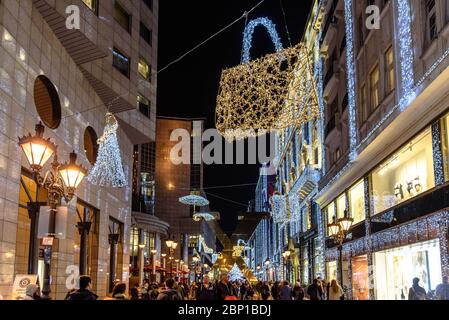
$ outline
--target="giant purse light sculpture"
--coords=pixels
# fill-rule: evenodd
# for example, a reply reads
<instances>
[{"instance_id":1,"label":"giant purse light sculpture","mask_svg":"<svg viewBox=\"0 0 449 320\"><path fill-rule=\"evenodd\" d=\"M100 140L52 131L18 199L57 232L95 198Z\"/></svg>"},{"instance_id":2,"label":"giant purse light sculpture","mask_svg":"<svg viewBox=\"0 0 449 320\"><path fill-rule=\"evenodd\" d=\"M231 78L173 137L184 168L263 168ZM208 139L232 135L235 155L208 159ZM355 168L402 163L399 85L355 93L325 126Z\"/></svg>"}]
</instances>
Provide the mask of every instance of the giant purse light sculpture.
<instances>
[{"instance_id":1,"label":"giant purse light sculpture","mask_svg":"<svg viewBox=\"0 0 449 320\"><path fill-rule=\"evenodd\" d=\"M233 68L223 70L217 99L216 116L216 129L229 141L237 140L262 135L270 131L283 129L310 121L318 117L319 113L317 92L313 76L311 59L305 45L301 43L293 47L283 49L274 24L268 18L258 18L249 22L245 29L241 64ZM250 62L250 53L253 32L258 25L267 28L277 52Z\"/></svg>"},{"instance_id":2,"label":"giant purse light sculpture","mask_svg":"<svg viewBox=\"0 0 449 320\"><path fill-rule=\"evenodd\" d=\"M98 155L97 159L87 178L90 183L105 187L114 187L118 188L127 186L127 182L123 168L119 144L118 145L117 134L118 124L116 119L112 113L108 112L106 115L106 123L103 134L97 141L99 146Z\"/></svg>"}]
</instances>

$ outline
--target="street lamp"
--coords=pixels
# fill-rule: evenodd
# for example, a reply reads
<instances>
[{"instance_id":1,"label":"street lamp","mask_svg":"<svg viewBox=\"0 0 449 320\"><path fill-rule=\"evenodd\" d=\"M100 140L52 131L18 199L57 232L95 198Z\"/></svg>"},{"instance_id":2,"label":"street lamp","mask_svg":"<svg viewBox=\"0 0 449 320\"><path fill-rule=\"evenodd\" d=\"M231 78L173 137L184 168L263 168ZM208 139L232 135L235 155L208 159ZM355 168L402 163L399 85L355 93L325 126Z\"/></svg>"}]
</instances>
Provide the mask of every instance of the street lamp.
<instances>
[{"instance_id":1,"label":"street lamp","mask_svg":"<svg viewBox=\"0 0 449 320\"><path fill-rule=\"evenodd\" d=\"M75 152L70 153L69 162L64 164L58 163L57 146L49 139L43 138L45 128L40 121L35 127L35 134L33 137L30 133L26 136L20 137L18 143L25 155L31 169L37 188L35 201L29 201L27 208L31 219L30 226L30 238L29 251L28 274L37 274L37 267L39 252L39 248L37 244L37 237L40 207L42 204L38 201L39 195L38 189L42 187L48 191L48 196L47 203L50 207L50 220L48 233L50 237L55 237L55 213L57 206L59 206L63 197L68 202L73 199L76 189L87 174L87 170L76 162L77 156ZM44 299L51 299L50 294L50 270L51 254L51 246L46 246L44 250L44 282L42 291ZM47 162L54 154L53 161L49 170L42 176L41 171Z\"/></svg>"},{"instance_id":2,"label":"street lamp","mask_svg":"<svg viewBox=\"0 0 449 320\"><path fill-rule=\"evenodd\" d=\"M152 251L151 249L152 259L152 273L153 279L151 280L156 281L156 258L157 250L153 249Z\"/></svg>"},{"instance_id":3,"label":"street lamp","mask_svg":"<svg viewBox=\"0 0 449 320\"><path fill-rule=\"evenodd\" d=\"M171 239L170 236L168 240L166 240L166 245L169 250L170 258L169 256L170 266L170 276L172 276L172 263L174 251L177 248L178 244L174 239L174 237L173 235Z\"/></svg>"},{"instance_id":4,"label":"street lamp","mask_svg":"<svg viewBox=\"0 0 449 320\"><path fill-rule=\"evenodd\" d=\"M287 273L286 271L286 276L289 282L291 280L290 277L290 260L291 252L290 250L286 250L286 251L282 253L282 255L286 263L286 267Z\"/></svg>"},{"instance_id":5,"label":"street lamp","mask_svg":"<svg viewBox=\"0 0 449 320\"><path fill-rule=\"evenodd\" d=\"M176 266L176 276L179 280L179 261L181 260L177 259L175 260Z\"/></svg>"},{"instance_id":6,"label":"street lamp","mask_svg":"<svg viewBox=\"0 0 449 320\"><path fill-rule=\"evenodd\" d=\"M163 260L162 259L162 263L163 275L165 279L165 275L166 261L166 255L167 255L166 253L162 253L161 256Z\"/></svg>"},{"instance_id":7,"label":"street lamp","mask_svg":"<svg viewBox=\"0 0 449 320\"><path fill-rule=\"evenodd\" d=\"M195 267L194 271L195 269L194 275L195 283L197 280L197 273L199 258L197 255L195 255L192 257L192 261L194 262Z\"/></svg>"},{"instance_id":8,"label":"street lamp","mask_svg":"<svg viewBox=\"0 0 449 320\"><path fill-rule=\"evenodd\" d=\"M343 217L337 220L336 216L333 217L333 223L328 225L329 232L329 236L338 244L339 257L340 279L340 285L344 286L343 285L343 256L342 251L343 247L343 243L346 238L353 223L354 219L350 217L350 215L346 209Z\"/></svg>"},{"instance_id":9,"label":"street lamp","mask_svg":"<svg viewBox=\"0 0 449 320\"><path fill-rule=\"evenodd\" d=\"M269 276L269 267L270 263L271 263L269 258L267 258L264 263L266 268L266 277L267 281L270 281Z\"/></svg>"}]
</instances>

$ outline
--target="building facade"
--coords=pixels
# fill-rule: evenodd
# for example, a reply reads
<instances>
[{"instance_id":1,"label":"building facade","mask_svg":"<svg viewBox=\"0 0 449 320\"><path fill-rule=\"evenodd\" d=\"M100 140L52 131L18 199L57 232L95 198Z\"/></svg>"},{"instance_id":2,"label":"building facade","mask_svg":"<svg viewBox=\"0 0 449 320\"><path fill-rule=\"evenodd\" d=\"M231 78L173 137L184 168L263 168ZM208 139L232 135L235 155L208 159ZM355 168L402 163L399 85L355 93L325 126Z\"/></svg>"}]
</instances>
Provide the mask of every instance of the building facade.
<instances>
[{"instance_id":1,"label":"building facade","mask_svg":"<svg viewBox=\"0 0 449 320\"><path fill-rule=\"evenodd\" d=\"M130 239L132 222L132 178L134 146L155 142L155 108L150 102L155 102L156 84L158 1L118 1L76 0L70 1L22 0L0 2L0 99L1 103L0 198L0 294L5 298L16 299L11 294L15 275L37 274L42 288L44 279L51 279L51 298L63 299L70 288L77 283L70 277L80 272L89 274L93 280L93 289L102 297L110 291L114 279L129 282ZM60 232L55 236L51 251L39 241L34 254L30 248L30 203L36 201L44 205L49 201L46 190L37 187L27 161L19 147L17 137L33 134L36 123L41 121L45 127L44 138L50 138L58 147L58 158L60 162L66 161L73 150L78 154L77 161L89 170L97 160L97 138L102 135L107 110L115 115L119 125L117 134L128 187L122 188L103 188L90 183L85 178L77 189L73 201L60 203L61 214L57 214L56 223ZM80 29L66 29L66 7L76 5L80 13ZM81 234L87 222L90 227L83 242ZM81 269L80 262L82 255L86 264ZM44 269L50 270L49 277L44 274ZM44 268L50 262L51 269Z\"/></svg>"},{"instance_id":2,"label":"building facade","mask_svg":"<svg viewBox=\"0 0 449 320\"><path fill-rule=\"evenodd\" d=\"M215 231L203 220L197 222L193 220L194 213L207 211L208 207L194 207L179 202L180 198L188 195L194 192L206 198L203 188L202 139L204 128L204 119L189 119L157 117L156 169L156 192L157 196L156 215L164 218L170 225L169 234L179 244L173 255L174 259L183 261L186 265L190 266L190 270L195 270L192 259L193 255L201 255L201 261L206 262L210 267L212 264L212 255L215 251ZM177 148L182 139L186 143L183 148ZM163 242L163 253L169 251ZM174 159L178 156L185 159Z\"/></svg>"}]
</instances>

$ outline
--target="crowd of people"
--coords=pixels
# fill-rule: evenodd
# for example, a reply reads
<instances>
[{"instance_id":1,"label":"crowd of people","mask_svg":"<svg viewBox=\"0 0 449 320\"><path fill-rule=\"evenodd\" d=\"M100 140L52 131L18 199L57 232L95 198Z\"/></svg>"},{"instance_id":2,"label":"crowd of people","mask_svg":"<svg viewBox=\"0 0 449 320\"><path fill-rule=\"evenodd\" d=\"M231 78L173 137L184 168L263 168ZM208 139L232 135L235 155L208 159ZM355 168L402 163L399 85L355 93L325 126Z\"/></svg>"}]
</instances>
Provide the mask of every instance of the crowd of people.
<instances>
[{"instance_id":1,"label":"crowd of people","mask_svg":"<svg viewBox=\"0 0 449 320\"><path fill-rule=\"evenodd\" d=\"M128 291L125 283L116 280L111 294L103 300L197 300L201 301L214 300L292 300L300 301L305 300L346 300L345 291L336 280L328 282L319 278L313 280L312 284L308 286L301 286L298 282L292 287L288 281L275 282L269 281L259 281L253 285L246 279L230 281L227 274L222 274L219 280L213 282L208 276L204 276L201 282L193 282L190 286L185 282L179 282L172 278L167 279L164 283L150 283L149 279L144 280L142 285L136 284ZM96 300L100 298L92 291L92 279L88 276L81 276L79 280L79 289L70 290L64 300ZM428 300L429 296L425 289L419 285L419 279L415 278L409 290L408 300ZM449 277L443 277L443 282L435 288L435 298L439 300L449 300ZM40 300L40 286L31 283L26 289L25 300Z\"/></svg>"}]
</instances>

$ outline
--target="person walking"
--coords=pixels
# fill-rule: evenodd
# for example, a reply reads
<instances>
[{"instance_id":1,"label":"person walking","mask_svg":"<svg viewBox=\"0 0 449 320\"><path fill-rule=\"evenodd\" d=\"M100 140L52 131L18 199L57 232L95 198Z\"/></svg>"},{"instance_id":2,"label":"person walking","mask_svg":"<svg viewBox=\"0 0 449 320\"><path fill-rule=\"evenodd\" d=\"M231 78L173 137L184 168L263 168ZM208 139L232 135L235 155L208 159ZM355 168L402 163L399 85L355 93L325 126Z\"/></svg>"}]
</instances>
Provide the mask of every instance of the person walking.
<instances>
[{"instance_id":1,"label":"person walking","mask_svg":"<svg viewBox=\"0 0 449 320\"><path fill-rule=\"evenodd\" d=\"M278 281L276 281L273 285L271 289L271 293L273 300L279 300L279 287L280 285Z\"/></svg>"},{"instance_id":2,"label":"person walking","mask_svg":"<svg viewBox=\"0 0 449 320\"><path fill-rule=\"evenodd\" d=\"M270 296L270 288L267 282L264 282L261 286L261 296L262 300L267 301Z\"/></svg>"},{"instance_id":3,"label":"person walking","mask_svg":"<svg viewBox=\"0 0 449 320\"><path fill-rule=\"evenodd\" d=\"M443 279L443 283L439 284L436 288L436 289L435 293L438 300L449 300L449 280L448 276L444 276Z\"/></svg>"},{"instance_id":4,"label":"person walking","mask_svg":"<svg viewBox=\"0 0 449 320\"><path fill-rule=\"evenodd\" d=\"M418 278L414 278L413 280L413 284L411 288L409 290L408 300L427 300L427 294L424 288L419 285L420 279Z\"/></svg>"},{"instance_id":5,"label":"person walking","mask_svg":"<svg viewBox=\"0 0 449 320\"><path fill-rule=\"evenodd\" d=\"M157 300L157 298L160 292L159 291L159 287L157 283L153 283L155 284L152 284L149 290L149 300Z\"/></svg>"},{"instance_id":6,"label":"person walking","mask_svg":"<svg viewBox=\"0 0 449 320\"><path fill-rule=\"evenodd\" d=\"M209 276L205 275L203 279L203 283L199 285L199 287L195 290L196 292L196 300L207 301L209 301L214 300L215 296L215 292L214 287L210 282Z\"/></svg>"},{"instance_id":7,"label":"person walking","mask_svg":"<svg viewBox=\"0 0 449 320\"><path fill-rule=\"evenodd\" d=\"M139 294L139 284L137 283L135 283L133 287L130 291L131 300L138 300L140 299Z\"/></svg>"},{"instance_id":8,"label":"person walking","mask_svg":"<svg viewBox=\"0 0 449 320\"><path fill-rule=\"evenodd\" d=\"M106 298L105 300L128 300L127 296L126 295L126 284L122 282L118 283L117 282L113 289L111 297Z\"/></svg>"},{"instance_id":9,"label":"person walking","mask_svg":"<svg viewBox=\"0 0 449 320\"><path fill-rule=\"evenodd\" d=\"M216 300L224 300L228 297L232 295L232 292L228 282L228 278L227 274L222 274L220 280L217 285L215 289L215 296Z\"/></svg>"},{"instance_id":10,"label":"person walking","mask_svg":"<svg viewBox=\"0 0 449 320\"><path fill-rule=\"evenodd\" d=\"M150 300L150 284L149 279L144 279L141 290L141 296L142 300Z\"/></svg>"},{"instance_id":11,"label":"person walking","mask_svg":"<svg viewBox=\"0 0 449 320\"><path fill-rule=\"evenodd\" d=\"M80 276L79 283L79 287L81 288L77 290L70 294L67 300L79 301L83 300L84 301L98 300L98 296L94 293L91 291L92 287L92 282L91 277L87 275L82 275L84 276Z\"/></svg>"},{"instance_id":12,"label":"person walking","mask_svg":"<svg viewBox=\"0 0 449 320\"><path fill-rule=\"evenodd\" d=\"M299 283L296 283L293 289L292 296L293 296L293 300L298 301L302 301L304 300L304 296L305 294L303 289L300 285Z\"/></svg>"},{"instance_id":13,"label":"person walking","mask_svg":"<svg viewBox=\"0 0 449 320\"><path fill-rule=\"evenodd\" d=\"M312 284L308 287L307 292L308 297L309 295L310 300L322 300L323 298L323 294L322 289L318 282L318 279L314 279Z\"/></svg>"},{"instance_id":14,"label":"person walking","mask_svg":"<svg viewBox=\"0 0 449 320\"><path fill-rule=\"evenodd\" d=\"M165 283L166 289L158 295L157 300L161 301L162 300L183 300L179 293L175 288L174 290L175 282L174 280L170 278L171 279L167 279Z\"/></svg>"},{"instance_id":15,"label":"person walking","mask_svg":"<svg viewBox=\"0 0 449 320\"><path fill-rule=\"evenodd\" d=\"M28 284L26 288L26 296L25 294L24 300L39 300L41 299L39 286L35 284Z\"/></svg>"},{"instance_id":16,"label":"person walking","mask_svg":"<svg viewBox=\"0 0 449 320\"><path fill-rule=\"evenodd\" d=\"M284 281L279 293L279 300L292 300L292 289L288 281Z\"/></svg>"},{"instance_id":17,"label":"person walking","mask_svg":"<svg viewBox=\"0 0 449 320\"><path fill-rule=\"evenodd\" d=\"M335 279L331 281L328 297L328 300L342 300L341 297L342 297L344 293L343 290L336 280Z\"/></svg>"}]
</instances>

